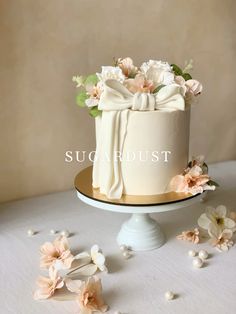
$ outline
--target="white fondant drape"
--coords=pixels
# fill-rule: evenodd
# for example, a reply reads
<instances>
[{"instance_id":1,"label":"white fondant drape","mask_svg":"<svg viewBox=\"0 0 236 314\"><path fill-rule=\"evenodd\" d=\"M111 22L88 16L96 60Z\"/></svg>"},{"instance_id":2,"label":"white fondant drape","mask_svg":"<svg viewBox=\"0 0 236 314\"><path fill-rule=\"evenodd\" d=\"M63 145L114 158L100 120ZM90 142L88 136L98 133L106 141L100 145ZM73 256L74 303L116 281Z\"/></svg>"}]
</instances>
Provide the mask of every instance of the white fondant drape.
<instances>
[{"instance_id":1,"label":"white fondant drape","mask_svg":"<svg viewBox=\"0 0 236 314\"><path fill-rule=\"evenodd\" d=\"M182 87L176 84L169 85L162 88L156 94L146 93L138 93L132 94L126 87L116 80L107 80L104 85L104 89L99 104L99 109L103 111L101 119L101 123L96 150L96 156L93 167L93 188L100 188L100 192L104 194L110 199L118 199L122 196L123 188L123 182L120 161L117 154L122 153L126 134L129 113L131 110L141 111L162 110L168 111L179 110L185 110L185 104Z\"/></svg>"}]
</instances>

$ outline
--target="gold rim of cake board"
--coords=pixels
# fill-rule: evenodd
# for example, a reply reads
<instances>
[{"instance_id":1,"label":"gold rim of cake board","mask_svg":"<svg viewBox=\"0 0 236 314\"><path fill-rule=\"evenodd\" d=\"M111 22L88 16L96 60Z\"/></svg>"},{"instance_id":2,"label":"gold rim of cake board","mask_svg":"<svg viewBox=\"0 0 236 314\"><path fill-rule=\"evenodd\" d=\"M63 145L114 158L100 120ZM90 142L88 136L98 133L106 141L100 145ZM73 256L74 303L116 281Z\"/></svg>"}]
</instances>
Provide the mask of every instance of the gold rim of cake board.
<instances>
[{"instance_id":1,"label":"gold rim of cake board","mask_svg":"<svg viewBox=\"0 0 236 314\"><path fill-rule=\"evenodd\" d=\"M74 184L77 191L87 197L101 202L108 203L115 205L132 206L148 206L161 205L183 201L194 197L200 194L194 196L190 194L182 193L171 192L162 194L152 195L124 195L119 199L115 200L108 199L105 195L100 193L99 190L92 187L92 166L86 168L79 172L75 178Z\"/></svg>"}]
</instances>

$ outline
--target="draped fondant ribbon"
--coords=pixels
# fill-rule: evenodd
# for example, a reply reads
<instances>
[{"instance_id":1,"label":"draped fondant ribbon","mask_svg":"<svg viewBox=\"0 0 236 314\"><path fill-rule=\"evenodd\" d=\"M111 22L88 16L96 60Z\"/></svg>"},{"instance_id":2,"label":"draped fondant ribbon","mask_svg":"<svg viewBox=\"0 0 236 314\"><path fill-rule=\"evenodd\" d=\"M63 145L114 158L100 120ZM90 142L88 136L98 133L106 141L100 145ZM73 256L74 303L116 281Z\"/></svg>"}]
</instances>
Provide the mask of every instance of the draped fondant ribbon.
<instances>
[{"instance_id":1,"label":"draped fondant ribbon","mask_svg":"<svg viewBox=\"0 0 236 314\"><path fill-rule=\"evenodd\" d=\"M104 90L100 99L98 108L103 111L101 121L98 138L97 139L96 156L93 167L93 188L100 188L100 192L104 194L111 199L118 199L122 196L123 190L123 182L119 158L116 157L117 152L123 152L123 147L127 129L128 117L130 110L147 111L160 110L164 111L185 110L185 104L182 87L176 84L169 85L162 88L155 94L147 93L131 93L126 87L116 80L107 80L104 84Z\"/></svg>"}]
</instances>

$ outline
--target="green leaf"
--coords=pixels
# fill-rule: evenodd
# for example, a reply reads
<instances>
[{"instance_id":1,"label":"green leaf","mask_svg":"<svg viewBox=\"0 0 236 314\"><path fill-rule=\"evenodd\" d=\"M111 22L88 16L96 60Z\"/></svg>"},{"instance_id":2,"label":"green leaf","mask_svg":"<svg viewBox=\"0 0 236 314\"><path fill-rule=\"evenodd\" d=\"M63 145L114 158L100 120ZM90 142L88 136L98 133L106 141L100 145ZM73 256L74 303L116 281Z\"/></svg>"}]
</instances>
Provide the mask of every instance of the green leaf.
<instances>
[{"instance_id":1,"label":"green leaf","mask_svg":"<svg viewBox=\"0 0 236 314\"><path fill-rule=\"evenodd\" d=\"M191 75L188 73L183 73L182 76L185 80L186 81L192 79Z\"/></svg>"},{"instance_id":2,"label":"green leaf","mask_svg":"<svg viewBox=\"0 0 236 314\"><path fill-rule=\"evenodd\" d=\"M84 84L87 85L95 85L97 84L99 80L96 74L91 74L93 75L90 75L85 79Z\"/></svg>"},{"instance_id":3,"label":"green leaf","mask_svg":"<svg viewBox=\"0 0 236 314\"><path fill-rule=\"evenodd\" d=\"M211 186L213 185L217 187L219 187L219 184L216 182L212 180L211 180L206 183Z\"/></svg>"},{"instance_id":4,"label":"green leaf","mask_svg":"<svg viewBox=\"0 0 236 314\"><path fill-rule=\"evenodd\" d=\"M85 101L85 100L89 98L89 97L86 92L87 91L83 91L79 93L76 97L76 101L77 105L81 107L85 107L86 106Z\"/></svg>"},{"instance_id":5,"label":"green leaf","mask_svg":"<svg viewBox=\"0 0 236 314\"><path fill-rule=\"evenodd\" d=\"M103 113L102 112L102 111L98 109L98 106L96 106L92 107L89 111L90 116L91 116L95 118Z\"/></svg>"},{"instance_id":6,"label":"green leaf","mask_svg":"<svg viewBox=\"0 0 236 314\"><path fill-rule=\"evenodd\" d=\"M173 70L175 75L178 75L182 76L183 74L183 73L180 67L179 67L175 64L171 64Z\"/></svg>"},{"instance_id":7,"label":"green leaf","mask_svg":"<svg viewBox=\"0 0 236 314\"><path fill-rule=\"evenodd\" d=\"M202 166L203 173L206 174L208 173L208 167L206 163L204 162Z\"/></svg>"},{"instance_id":8,"label":"green leaf","mask_svg":"<svg viewBox=\"0 0 236 314\"><path fill-rule=\"evenodd\" d=\"M155 93L159 92L160 89L166 86L167 85L162 84L160 85L152 92Z\"/></svg>"}]
</instances>

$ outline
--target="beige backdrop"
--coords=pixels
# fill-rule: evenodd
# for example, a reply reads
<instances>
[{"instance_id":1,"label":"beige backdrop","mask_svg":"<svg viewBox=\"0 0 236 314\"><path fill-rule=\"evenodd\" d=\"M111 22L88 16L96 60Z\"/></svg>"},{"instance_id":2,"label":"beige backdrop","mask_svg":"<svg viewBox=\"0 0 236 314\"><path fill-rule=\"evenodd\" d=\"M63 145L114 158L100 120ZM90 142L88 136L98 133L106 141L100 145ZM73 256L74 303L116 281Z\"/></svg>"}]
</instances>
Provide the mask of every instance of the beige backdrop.
<instances>
[{"instance_id":1,"label":"beige backdrop","mask_svg":"<svg viewBox=\"0 0 236 314\"><path fill-rule=\"evenodd\" d=\"M195 62L194 77L203 82L204 90L199 103L192 111L190 152L205 154L209 162L231 159L235 159L236 115L235 87L236 57L235 48L236 40L235 23L236 1L224 0L114 0L0 0L0 57L1 67L0 78L1 108L0 127L1 141L0 164L0 201L4 201L73 188L73 177L83 165L76 163L66 164L64 160L65 150L90 150L94 148L94 123L85 110L79 109L75 104L75 90L71 80L73 73L88 74L99 70L100 65L111 64L113 56L131 56L139 63L150 58L167 60L182 65L186 59L193 58Z\"/></svg>"}]
</instances>

